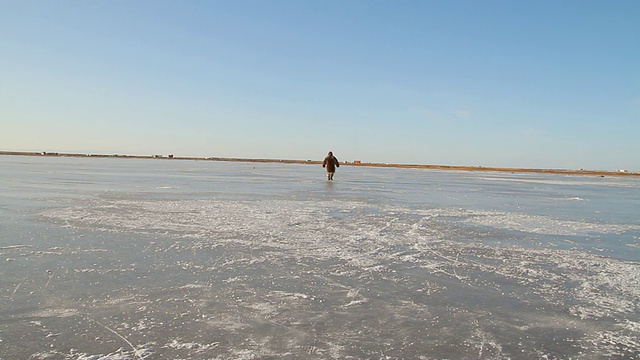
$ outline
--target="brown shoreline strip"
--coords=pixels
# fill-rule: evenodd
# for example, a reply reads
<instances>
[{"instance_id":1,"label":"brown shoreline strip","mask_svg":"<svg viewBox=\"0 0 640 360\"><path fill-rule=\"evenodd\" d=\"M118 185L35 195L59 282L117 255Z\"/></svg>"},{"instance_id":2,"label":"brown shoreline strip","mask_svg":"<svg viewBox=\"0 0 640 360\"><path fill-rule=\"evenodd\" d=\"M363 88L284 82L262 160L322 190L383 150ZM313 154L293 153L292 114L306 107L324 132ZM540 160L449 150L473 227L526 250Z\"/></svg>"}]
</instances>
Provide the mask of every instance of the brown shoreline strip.
<instances>
[{"instance_id":1,"label":"brown shoreline strip","mask_svg":"<svg viewBox=\"0 0 640 360\"><path fill-rule=\"evenodd\" d=\"M344 162L340 165L357 166L401 168L443 170L466 171L500 172L521 173L538 173L572 175L603 176L613 176L640 177L640 172L617 171L585 170L545 169L513 168L469 166L430 165L410 164L394 164L384 163ZM312 164L317 165L322 161L306 160L263 159L245 158L206 157L179 157L171 155L125 155L115 154L111 155L103 154L88 154L45 152L29 152L7 151L0 151L0 155L27 156L47 156L70 157L119 158L152 159L181 160L212 161L247 162L272 163L301 164Z\"/></svg>"}]
</instances>

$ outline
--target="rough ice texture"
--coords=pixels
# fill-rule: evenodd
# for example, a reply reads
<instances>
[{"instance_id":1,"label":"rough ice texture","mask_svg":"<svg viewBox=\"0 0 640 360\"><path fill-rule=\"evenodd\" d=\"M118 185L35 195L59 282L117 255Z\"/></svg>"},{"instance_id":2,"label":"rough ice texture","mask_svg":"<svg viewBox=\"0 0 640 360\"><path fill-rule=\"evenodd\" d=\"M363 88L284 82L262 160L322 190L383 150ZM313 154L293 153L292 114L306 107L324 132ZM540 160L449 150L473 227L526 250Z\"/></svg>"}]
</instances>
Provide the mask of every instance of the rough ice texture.
<instances>
[{"instance_id":1,"label":"rough ice texture","mask_svg":"<svg viewBox=\"0 0 640 360\"><path fill-rule=\"evenodd\" d=\"M6 240L0 246L1 271L0 282L0 358L108 360L141 359L353 359L386 358L391 359L640 358L640 266L637 260L640 229L637 221L592 215L608 210L597 205L604 188L582 189L598 185L597 180L582 181L550 177L538 179L491 178L490 191L475 177L451 176L430 179L433 188L454 187L412 199L425 183L414 185L415 173L403 173L403 189L394 186L392 195L379 189L399 182L397 178L343 185L338 181L313 193L208 196L204 192L175 194L190 184L153 186L154 192L111 189L86 196L43 197L44 204L15 217L21 221L2 223ZM637 188L609 180L600 185L616 189L611 196L635 196ZM530 190L531 184L544 185L547 196L511 194ZM460 198L474 193L473 206L461 206ZM519 202L513 206L500 206L499 202L512 196ZM553 210L556 202L577 213ZM507 193L498 202L489 198Z\"/></svg>"}]
</instances>

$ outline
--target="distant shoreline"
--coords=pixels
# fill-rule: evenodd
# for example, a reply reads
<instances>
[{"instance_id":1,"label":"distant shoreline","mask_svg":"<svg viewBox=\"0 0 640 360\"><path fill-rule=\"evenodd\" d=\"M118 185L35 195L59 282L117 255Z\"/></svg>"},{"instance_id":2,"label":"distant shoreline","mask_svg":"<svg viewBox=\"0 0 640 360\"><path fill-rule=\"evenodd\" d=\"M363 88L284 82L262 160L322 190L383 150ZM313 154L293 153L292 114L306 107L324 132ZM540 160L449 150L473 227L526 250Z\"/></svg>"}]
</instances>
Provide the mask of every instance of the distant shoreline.
<instances>
[{"instance_id":1,"label":"distant shoreline","mask_svg":"<svg viewBox=\"0 0 640 360\"><path fill-rule=\"evenodd\" d=\"M466 171L501 172L520 173L538 173L572 175L603 176L620 176L640 177L640 172L616 171L590 170L543 169L523 168L487 167L477 166L459 166L437 165L401 164L358 162L341 162L341 165L355 166L402 168ZM246 162L273 163L298 164L310 164L319 165L323 161L309 160L258 159L252 158L203 157L184 157L169 155L127 155L115 154L111 155L105 154L90 154L45 152L0 151L0 155L52 157L80 157L103 158L144 159L182 160L211 161Z\"/></svg>"}]
</instances>

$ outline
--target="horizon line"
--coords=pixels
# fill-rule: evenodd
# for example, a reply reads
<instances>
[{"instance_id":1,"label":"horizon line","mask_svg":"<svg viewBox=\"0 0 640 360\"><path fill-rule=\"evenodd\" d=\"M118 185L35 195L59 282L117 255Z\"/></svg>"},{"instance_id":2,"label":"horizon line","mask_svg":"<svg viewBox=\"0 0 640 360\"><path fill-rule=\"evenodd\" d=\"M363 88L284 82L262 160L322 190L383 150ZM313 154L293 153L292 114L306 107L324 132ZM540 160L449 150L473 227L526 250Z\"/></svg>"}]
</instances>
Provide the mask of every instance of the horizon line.
<instances>
[{"instance_id":1,"label":"horizon line","mask_svg":"<svg viewBox=\"0 0 640 360\"><path fill-rule=\"evenodd\" d=\"M343 161L341 164L352 166L385 167L442 170L473 171L506 172L533 173L539 173L573 175L579 175L640 176L640 172L632 172L625 170L612 171L608 170L594 170L580 169L576 170L568 169L554 169L495 167L456 165L412 164L364 162L358 160L352 161ZM247 158L227 157L206 157L163 155L138 155L116 154L77 153L22 151L0 151L0 155L31 156L42 156L111 158L183 160L202 161L256 162L269 163L304 164L322 164L321 160L275 159Z\"/></svg>"}]
</instances>

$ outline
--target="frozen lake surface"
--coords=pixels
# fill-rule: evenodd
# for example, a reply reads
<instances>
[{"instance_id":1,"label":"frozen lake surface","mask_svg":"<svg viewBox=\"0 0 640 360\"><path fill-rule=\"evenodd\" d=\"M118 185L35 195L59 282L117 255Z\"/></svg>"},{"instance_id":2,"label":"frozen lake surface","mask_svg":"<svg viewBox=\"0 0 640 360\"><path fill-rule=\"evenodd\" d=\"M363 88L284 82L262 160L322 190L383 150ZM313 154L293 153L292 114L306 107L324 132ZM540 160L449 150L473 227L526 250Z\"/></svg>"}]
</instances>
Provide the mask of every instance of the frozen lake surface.
<instances>
[{"instance_id":1,"label":"frozen lake surface","mask_svg":"<svg viewBox=\"0 0 640 360\"><path fill-rule=\"evenodd\" d=\"M321 166L198 161L1 156L0 173L0 359L431 359L636 359L640 357L640 180L627 178L443 171L342 166L333 182L327 182Z\"/></svg>"}]
</instances>

